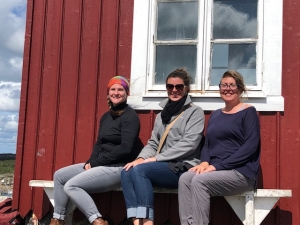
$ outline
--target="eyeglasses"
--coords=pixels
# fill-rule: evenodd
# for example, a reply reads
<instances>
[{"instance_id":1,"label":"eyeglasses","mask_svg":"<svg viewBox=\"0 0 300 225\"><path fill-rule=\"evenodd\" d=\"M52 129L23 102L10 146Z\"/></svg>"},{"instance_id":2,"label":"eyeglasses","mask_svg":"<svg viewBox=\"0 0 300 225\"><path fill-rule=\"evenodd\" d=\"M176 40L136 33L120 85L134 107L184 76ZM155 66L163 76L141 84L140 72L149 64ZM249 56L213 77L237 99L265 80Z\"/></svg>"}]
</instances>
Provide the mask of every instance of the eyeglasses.
<instances>
[{"instance_id":1,"label":"eyeglasses","mask_svg":"<svg viewBox=\"0 0 300 225\"><path fill-rule=\"evenodd\" d=\"M174 88L174 86L177 91L182 91L184 89L185 85L183 84L175 84L177 85L170 84L166 84L166 88L168 91L172 91Z\"/></svg>"},{"instance_id":2,"label":"eyeglasses","mask_svg":"<svg viewBox=\"0 0 300 225\"><path fill-rule=\"evenodd\" d=\"M224 83L226 84L219 84L219 88L222 90L225 90L229 87L230 90L236 90L238 87L238 85L234 84L228 84Z\"/></svg>"}]
</instances>

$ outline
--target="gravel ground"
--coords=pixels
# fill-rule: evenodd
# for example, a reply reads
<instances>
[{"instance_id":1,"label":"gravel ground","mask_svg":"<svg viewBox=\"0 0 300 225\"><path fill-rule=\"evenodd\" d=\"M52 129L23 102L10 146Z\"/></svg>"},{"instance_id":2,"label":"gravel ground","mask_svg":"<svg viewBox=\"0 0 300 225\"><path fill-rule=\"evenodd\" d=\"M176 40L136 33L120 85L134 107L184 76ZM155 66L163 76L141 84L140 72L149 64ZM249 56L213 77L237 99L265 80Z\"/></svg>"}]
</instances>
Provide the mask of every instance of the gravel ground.
<instances>
[{"instance_id":1,"label":"gravel ground","mask_svg":"<svg viewBox=\"0 0 300 225\"><path fill-rule=\"evenodd\" d=\"M8 191L12 191L13 188L14 174L10 173L6 174L1 174L0 177L0 192L3 193L7 193L7 189Z\"/></svg>"}]
</instances>

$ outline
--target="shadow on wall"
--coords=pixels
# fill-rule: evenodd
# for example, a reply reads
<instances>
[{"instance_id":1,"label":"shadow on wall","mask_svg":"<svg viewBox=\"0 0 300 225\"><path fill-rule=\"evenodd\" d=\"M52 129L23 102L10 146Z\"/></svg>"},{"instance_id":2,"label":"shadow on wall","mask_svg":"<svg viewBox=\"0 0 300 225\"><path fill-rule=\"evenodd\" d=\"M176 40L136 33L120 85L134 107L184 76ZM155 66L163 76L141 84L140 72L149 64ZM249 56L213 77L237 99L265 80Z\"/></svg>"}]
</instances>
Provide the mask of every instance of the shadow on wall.
<instances>
[{"instance_id":1,"label":"shadow on wall","mask_svg":"<svg viewBox=\"0 0 300 225\"><path fill-rule=\"evenodd\" d=\"M274 221L276 221L275 225L276 224L289 225L293 225L292 220L292 213L289 211L281 210L279 206L276 206L275 208L271 210L269 214L267 216L262 223L262 225L274 224ZM263 179L262 169L260 165L259 170L259 171L257 183L257 189L262 189L264 188Z\"/></svg>"}]
</instances>

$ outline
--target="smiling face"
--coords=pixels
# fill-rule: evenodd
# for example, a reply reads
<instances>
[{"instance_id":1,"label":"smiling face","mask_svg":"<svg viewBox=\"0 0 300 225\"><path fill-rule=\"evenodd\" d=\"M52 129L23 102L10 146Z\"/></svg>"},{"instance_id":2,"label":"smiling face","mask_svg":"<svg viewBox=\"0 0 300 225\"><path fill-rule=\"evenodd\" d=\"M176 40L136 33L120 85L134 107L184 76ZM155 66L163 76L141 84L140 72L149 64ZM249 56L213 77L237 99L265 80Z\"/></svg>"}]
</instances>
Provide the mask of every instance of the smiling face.
<instances>
[{"instance_id":1,"label":"smiling face","mask_svg":"<svg viewBox=\"0 0 300 225\"><path fill-rule=\"evenodd\" d=\"M122 103L126 101L127 97L126 91L124 87L122 85L118 84L114 84L110 87L108 95L109 96L109 100L112 102L113 106L115 106Z\"/></svg>"},{"instance_id":2,"label":"smiling face","mask_svg":"<svg viewBox=\"0 0 300 225\"><path fill-rule=\"evenodd\" d=\"M235 103L240 102L240 98L241 92L240 88L237 85L236 87L236 82L234 78L230 77L224 77L223 79L222 77L220 84L221 84L220 89L220 94L222 99L227 103Z\"/></svg>"},{"instance_id":3,"label":"smiling face","mask_svg":"<svg viewBox=\"0 0 300 225\"><path fill-rule=\"evenodd\" d=\"M167 81L166 85L168 96L171 101L176 101L180 100L183 96L185 96L187 92L187 88L184 83L184 82L181 78L175 77L170 77Z\"/></svg>"}]
</instances>

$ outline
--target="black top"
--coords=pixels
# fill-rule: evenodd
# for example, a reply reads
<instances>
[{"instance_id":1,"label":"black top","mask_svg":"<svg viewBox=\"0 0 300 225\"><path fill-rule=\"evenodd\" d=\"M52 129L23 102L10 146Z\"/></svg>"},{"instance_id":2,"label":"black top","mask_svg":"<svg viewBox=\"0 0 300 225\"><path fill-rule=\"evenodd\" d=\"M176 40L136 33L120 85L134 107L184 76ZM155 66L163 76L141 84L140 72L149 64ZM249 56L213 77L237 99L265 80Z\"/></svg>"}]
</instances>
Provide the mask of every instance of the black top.
<instances>
[{"instance_id":1,"label":"black top","mask_svg":"<svg viewBox=\"0 0 300 225\"><path fill-rule=\"evenodd\" d=\"M215 167L217 171L220 170L229 170L234 169L238 171L242 174L252 179L256 179L259 168L260 150L260 128L259 121L256 109L253 107L249 107L233 114L226 114L220 109L213 112L209 120L205 140L205 144L201 153L201 162L207 162Z\"/></svg>"},{"instance_id":2,"label":"black top","mask_svg":"<svg viewBox=\"0 0 300 225\"><path fill-rule=\"evenodd\" d=\"M114 115L109 111L104 114L100 120L97 143L94 146L93 151L90 158L86 163L86 164L90 163L91 167L104 166L109 166L118 164L121 165L130 162L136 158L139 152L137 152L138 150L135 146L139 134L140 126L140 122L138 116L135 111L131 108L125 103L125 104L117 109L122 109L124 112L119 116Z\"/></svg>"}]
</instances>

